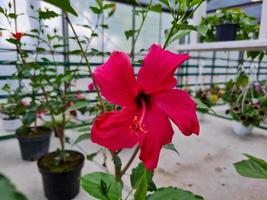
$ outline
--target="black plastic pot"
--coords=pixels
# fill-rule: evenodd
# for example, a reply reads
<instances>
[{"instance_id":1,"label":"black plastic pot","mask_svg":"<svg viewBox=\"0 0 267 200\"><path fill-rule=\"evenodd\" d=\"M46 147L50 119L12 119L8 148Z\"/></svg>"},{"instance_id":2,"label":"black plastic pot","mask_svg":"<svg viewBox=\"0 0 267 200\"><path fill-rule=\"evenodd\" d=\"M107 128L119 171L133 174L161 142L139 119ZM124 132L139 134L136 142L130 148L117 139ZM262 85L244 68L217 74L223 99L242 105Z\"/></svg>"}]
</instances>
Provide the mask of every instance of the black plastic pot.
<instances>
[{"instance_id":1,"label":"black plastic pot","mask_svg":"<svg viewBox=\"0 0 267 200\"><path fill-rule=\"evenodd\" d=\"M216 40L219 41L232 41L236 39L236 37L238 26L237 24L221 24L216 26Z\"/></svg>"},{"instance_id":2,"label":"black plastic pot","mask_svg":"<svg viewBox=\"0 0 267 200\"><path fill-rule=\"evenodd\" d=\"M52 172L46 169L42 166L41 165L41 160L47 156L47 155L55 153L56 152L52 152L40 158L37 163L40 172L42 176L44 191L45 195L48 200L70 200L74 198L79 193L80 187L80 182L79 178L81 175L81 170L83 166L84 162L84 157L81 153L74 151L69 150L68 152L71 152L82 156L82 161L74 168L68 171L60 172Z\"/></svg>"},{"instance_id":3,"label":"black plastic pot","mask_svg":"<svg viewBox=\"0 0 267 200\"><path fill-rule=\"evenodd\" d=\"M37 127L38 134L34 134L30 135L31 134L22 134L20 129L16 131L16 136L19 142L22 159L28 161L33 161L37 160L44 155L48 153L49 147L50 145L51 129L43 127ZM23 133L27 132L28 133L32 132L31 128L26 128L28 129L23 129Z\"/></svg>"}]
</instances>

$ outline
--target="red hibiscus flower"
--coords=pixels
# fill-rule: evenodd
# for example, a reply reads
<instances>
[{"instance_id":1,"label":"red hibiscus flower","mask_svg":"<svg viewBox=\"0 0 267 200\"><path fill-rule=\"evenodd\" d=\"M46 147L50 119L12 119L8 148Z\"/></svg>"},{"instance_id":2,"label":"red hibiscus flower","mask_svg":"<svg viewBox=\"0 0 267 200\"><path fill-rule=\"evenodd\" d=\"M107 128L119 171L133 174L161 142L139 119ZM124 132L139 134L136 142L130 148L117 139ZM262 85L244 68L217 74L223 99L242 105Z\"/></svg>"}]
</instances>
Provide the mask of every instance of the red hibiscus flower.
<instances>
[{"instance_id":1,"label":"red hibiscus flower","mask_svg":"<svg viewBox=\"0 0 267 200\"><path fill-rule=\"evenodd\" d=\"M20 41L22 37L24 34L20 32L15 32L17 33L13 33L12 35L14 39Z\"/></svg>"},{"instance_id":2,"label":"red hibiscus flower","mask_svg":"<svg viewBox=\"0 0 267 200\"><path fill-rule=\"evenodd\" d=\"M123 52L113 52L108 61L97 68L93 75L100 90L102 95L109 101L122 107L120 111L107 112L99 116L95 121L92 128L91 135L92 141L108 148L112 151L116 151L125 148L131 148L138 143L141 151L139 158L143 161L147 169L152 170L157 167L160 151L163 145L171 143L174 131L169 120L173 121L184 135L199 134L199 123L196 114L196 104L191 98L188 93L178 89L174 89L177 83L174 74L179 65L189 58L187 54L175 54L165 50L157 45L153 45L144 60L143 65L139 71L137 78L135 78L133 69L131 65L129 57Z\"/></svg>"}]
</instances>

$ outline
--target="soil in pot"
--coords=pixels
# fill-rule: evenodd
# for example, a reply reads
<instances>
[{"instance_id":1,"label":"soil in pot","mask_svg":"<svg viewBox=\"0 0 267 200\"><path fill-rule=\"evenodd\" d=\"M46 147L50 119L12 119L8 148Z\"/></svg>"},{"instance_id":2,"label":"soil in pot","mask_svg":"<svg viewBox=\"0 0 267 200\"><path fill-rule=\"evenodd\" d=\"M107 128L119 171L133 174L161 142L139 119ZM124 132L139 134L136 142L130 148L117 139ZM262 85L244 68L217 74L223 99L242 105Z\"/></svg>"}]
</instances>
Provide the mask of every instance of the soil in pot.
<instances>
[{"instance_id":1,"label":"soil in pot","mask_svg":"<svg viewBox=\"0 0 267 200\"><path fill-rule=\"evenodd\" d=\"M221 24L216 26L216 40L219 41L232 41L236 39L237 32L238 26L237 24Z\"/></svg>"},{"instance_id":2,"label":"soil in pot","mask_svg":"<svg viewBox=\"0 0 267 200\"><path fill-rule=\"evenodd\" d=\"M81 170L83 166L84 160L84 156L80 153L76 151L66 150L65 152L69 155L65 159L65 161L60 163L56 162L58 156L58 152L52 152L44 156L38 160L38 166L39 170L42 175L44 189L45 195L48 200L70 200L74 198L79 192L80 188L80 182L79 178L81 175Z\"/></svg>"},{"instance_id":3,"label":"soil in pot","mask_svg":"<svg viewBox=\"0 0 267 200\"><path fill-rule=\"evenodd\" d=\"M38 127L35 129L31 127L29 128L23 128L17 129L16 134L16 136L19 142L22 158L23 160L32 161L38 160L39 158L48 153L49 148L50 144L50 139L52 130L50 128L42 127Z\"/></svg>"}]
</instances>

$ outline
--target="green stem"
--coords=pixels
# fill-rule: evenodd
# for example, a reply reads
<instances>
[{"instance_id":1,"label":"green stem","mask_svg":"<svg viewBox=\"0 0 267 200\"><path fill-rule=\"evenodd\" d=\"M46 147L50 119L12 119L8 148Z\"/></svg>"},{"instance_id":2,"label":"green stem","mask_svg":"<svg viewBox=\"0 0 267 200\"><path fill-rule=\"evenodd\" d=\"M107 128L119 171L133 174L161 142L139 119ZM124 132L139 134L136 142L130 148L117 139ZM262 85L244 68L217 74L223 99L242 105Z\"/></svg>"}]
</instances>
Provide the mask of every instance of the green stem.
<instances>
[{"instance_id":1,"label":"green stem","mask_svg":"<svg viewBox=\"0 0 267 200\"><path fill-rule=\"evenodd\" d=\"M145 22L151 6L152 2L152 0L150 0L150 1L147 8L143 18L142 17L142 21L138 30L137 29L137 34L135 38L134 39L132 46L131 53L130 55L133 56L135 47L135 45L140 35L142 29L144 25L144 21Z\"/></svg>"},{"instance_id":2,"label":"green stem","mask_svg":"<svg viewBox=\"0 0 267 200\"><path fill-rule=\"evenodd\" d=\"M95 80L93 76L93 73L91 68L90 63L85 52L79 39L75 29L74 29L73 25L70 20L66 12L64 12L66 17L66 19L68 22L74 34L76 40L79 46L82 53L83 58L84 57L88 70L91 77L96 90L97 95L99 99L99 104L100 102L102 112L105 112L106 110L105 106L103 102L103 100L100 94L100 92L98 88Z\"/></svg>"},{"instance_id":3,"label":"green stem","mask_svg":"<svg viewBox=\"0 0 267 200\"><path fill-rule=\"evenodd\" d=\"M194 11L187 10L183 15L179 16L179 9L178 9L176 17L174 20L176 22L183 23L189 18L193 15L193 14L199 7L204 1L204 0L196 6L193 10ZM170 39L174 36L176 32L180 30L175 30L175 25L172 25L172 27L164 44L163 49L166 49L169 43ZM189 12L191 13L187 16L186 13Z\"/></svg>"},{"instance_id":4,"label":"green stem","mask_svg":"<svg viewBox=\"0 0 267 200\"><path fill-rule=\"evenodd\" d=\"M120 179L122 178L122 177L126 172L134 160L139 150L139 146L137 147L136 147L132 155L129 160L125 166L121 171L118 177L116 178Z\"/></svg>"}]
</instances>

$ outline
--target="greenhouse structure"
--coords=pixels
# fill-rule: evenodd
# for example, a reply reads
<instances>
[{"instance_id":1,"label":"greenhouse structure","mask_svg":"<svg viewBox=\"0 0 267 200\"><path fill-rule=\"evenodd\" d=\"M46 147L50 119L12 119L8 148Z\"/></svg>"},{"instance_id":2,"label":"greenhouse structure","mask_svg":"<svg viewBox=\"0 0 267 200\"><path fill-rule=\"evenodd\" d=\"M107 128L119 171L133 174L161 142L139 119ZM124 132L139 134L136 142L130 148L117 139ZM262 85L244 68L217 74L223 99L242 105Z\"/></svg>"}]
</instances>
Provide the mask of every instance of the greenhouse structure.
<instances>
[{"instance_id":1,"label":"greenhouse structure","mask_svg":"<svg viewBox=\"0 0 267 200\"><path fill-rule=\"evenodd\" d=\"M0 188L0 200L164 200L267 200L267 0L61 0L0 0Z\"/></svg>"}]
</instances>

